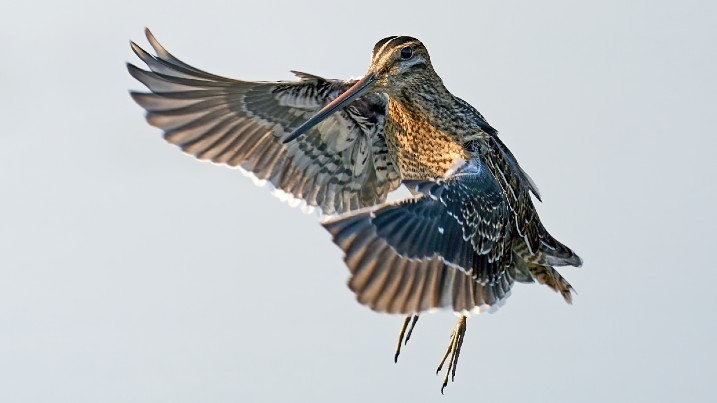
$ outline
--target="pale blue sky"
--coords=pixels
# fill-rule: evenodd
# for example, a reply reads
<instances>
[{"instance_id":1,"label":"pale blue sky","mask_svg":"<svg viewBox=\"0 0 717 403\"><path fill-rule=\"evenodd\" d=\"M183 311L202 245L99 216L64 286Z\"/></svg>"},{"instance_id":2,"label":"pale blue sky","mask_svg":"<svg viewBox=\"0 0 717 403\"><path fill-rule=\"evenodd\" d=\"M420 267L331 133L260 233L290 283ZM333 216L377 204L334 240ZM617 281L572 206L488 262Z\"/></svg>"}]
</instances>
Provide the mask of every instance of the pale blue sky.
<instances>
[{"instance_id":1,"label":"pale blue sky","mask_svg":"<svg viewBox=\"0 0 717 403\"><path fill-rule=\"evenodd\" d=\"M717 108L717 4L713 1L658 2L480 1L464 6L440 6L436 3L360 1L347 10L338 2L207 2L6 2L0 6L0 105L3 127L0 138L0 398L1 402L364 402L368 401L603 402L713 401L717 354L715 322L717 270L714 258L717 162L714 118ZM449 311L424 315L397 365L391 360L401 318L374 313L357 303L345 284L348 273L339 251L314 218L280 202L238 172L193 160L162 140L159 130L147 125L127 89L142 89L125 71L125 61L139 62L128 47L130 38L145 46L143 27L148 26L176 57L214 73L251 80L291 79L290 68L341 79L365 73L374 42L390 34L408 34L422 39L448 89L481 110L538 185L545 201L537 207L548 230L583 256L585 267L560 269L579 293L571 307L545 286L519 284L498 313L471 318L455 382L440 397L440 377L433 374L456 319Z\"/></svg>"}]
</instances>

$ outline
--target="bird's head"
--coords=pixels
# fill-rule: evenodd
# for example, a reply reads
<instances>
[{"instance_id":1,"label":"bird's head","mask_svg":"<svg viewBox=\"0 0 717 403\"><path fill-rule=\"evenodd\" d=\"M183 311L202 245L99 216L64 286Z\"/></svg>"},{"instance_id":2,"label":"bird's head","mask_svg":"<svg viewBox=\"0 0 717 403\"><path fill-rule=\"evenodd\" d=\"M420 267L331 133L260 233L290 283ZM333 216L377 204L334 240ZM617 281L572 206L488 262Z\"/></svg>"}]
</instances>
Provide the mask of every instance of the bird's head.
<instances>
[{"instance_id":1,"label":"bird's head","mask_svg":"<svg viewBox=\"0 0 717 403\"><path fill-rule=\"evenodd\" d=\"M391 96L398 96L403 90L414 88L420 83L431 78L427 77L432 71L429 54L424 45L417 39L407 36L393 36L382 39L374 46L371 64L367 73L363 79L373 82L366 91L383 92Z\"/></svg>"},{"instance_id":2,"label":"bird's head","mask_svg":"<svg viewBox=\"0 0 717 403\"><path fill-rule=\"evenodd\" d=\"M289 142L303 134L338 110L346 106L358 98L370 92L378 92L385 93L392 97L397 97L416 88L421 84L436 77L431 65L429 55L424 45L417 39L407 36L390 36L379 41L374 47L370 66L366 75L345 92L328 104L310 119L300 126L284 140L285 143Z\"/></svg>"}]
</instances>

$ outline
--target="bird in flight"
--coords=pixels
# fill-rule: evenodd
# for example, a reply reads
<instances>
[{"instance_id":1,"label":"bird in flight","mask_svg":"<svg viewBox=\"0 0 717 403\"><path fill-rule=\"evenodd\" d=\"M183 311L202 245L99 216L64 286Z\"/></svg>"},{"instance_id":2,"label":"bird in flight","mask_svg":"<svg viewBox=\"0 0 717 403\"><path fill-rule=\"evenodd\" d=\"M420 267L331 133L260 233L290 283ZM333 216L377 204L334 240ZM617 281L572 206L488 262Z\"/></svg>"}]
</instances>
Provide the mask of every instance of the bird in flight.
<instances>
[{"instance_id":1,"label":"bird in flight","mask_svg":"<svg viewBox=\"0 0 717 403\"><path fill-rule=\"evenodd\" d=\"M398 358L402 344L408 341L420 313L439 308L450 309L460 316L436 373L447 363L441 393L455 373L466 329L467 315L494 310L508 297L514 281L543 283L571 302L573 289L553 266L581 266L582 260L570 249L551 236L540 221L530 194L541 200L536 186L482 115L470 105L449 92L433 68L426 47L414 37L391 35L374 45L369 71L359 80L334 80L294 71L299 80L288 82L248 82L213 75L184 63L163 48L148 29L145 34L156 55L151 55L132 41L131 48L148 67L149 72L128 63L129 73L151 91L130 93L135 101L146 110L147 122L163 130L165 139L196 158L237 168L260 183L269 183L278 195L329 216L322 224L342 251L350 273L349 286L359 302L376 311L406 315L400 331L394 359ZM414 196L395 202L386 202L387 195L404 183Z\"/></svg>"}]
</instances>

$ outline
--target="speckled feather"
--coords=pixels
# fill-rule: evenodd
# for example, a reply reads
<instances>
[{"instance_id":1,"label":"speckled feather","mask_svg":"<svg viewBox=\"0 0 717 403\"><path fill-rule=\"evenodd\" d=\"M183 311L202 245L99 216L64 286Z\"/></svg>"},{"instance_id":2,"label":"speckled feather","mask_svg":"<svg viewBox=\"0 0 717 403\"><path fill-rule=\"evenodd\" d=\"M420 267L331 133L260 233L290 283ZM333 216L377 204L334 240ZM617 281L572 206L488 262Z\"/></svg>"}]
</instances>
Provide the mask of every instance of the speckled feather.
<instances>
[{"instance_id":1,"label":"speckled feather","mask_svg":"<svg viewBox=\"0 0 717 403\"><path fill-rule=\"evenodd\" d=\"M504 251L505 239L510 239L513 231L512 215L502 197L502 191L497 182L485 167L466 165L449 179L432 182L410 181L405 183L422 196L384 205L379 208L353 212L325 222L324 226L332 235L335 243L346 252L346 261L353 275L349 285L361 302L376 310L394 313L417 313L427 309L448 308L461 313L478 312L495 306L508 295L515 275L509 272L512 254ZM435 280L428 282L412 277L419 273Z\"/></svg>"},{"instance_id":2,"label":"speckled feather","mask_svg":"<svg viewBox=\"0 0 717 403\"><path fill-rule=\"evenodd\" d=\"M550 236L540 221L530 194L540 197L536 186L498 136L497 132L476 109L447 90L431 65L427 50L418 40L408 37L389 37L375 44L370 74L385 74L385 79L378 78L380 89L389 96L384 132L389 152L395 158L404 182L418 194L416 198L382 205L331 219L324 224L336 243L345 253L345 261L352 274L349 285L360 301L375 310L408 314L444 307L464 314L494 308L507 296L514 281L543 283L560 292L568 302L573 288L553 269L553 265L581 265L582 261L574 252ZM401 59L396 56L407 44L421 60L403 70L395 66ZM415 278L410 271L418 271L431 280L422 280Z\"/></svg>"},{"instance_id":3,"label":"speckled feather","mask_svg":"<svg viewBox=\"0 0 717 403\"><path fill-rule=\"evenodd\" d=\"M295 142L282 144L284 137L318 110L352 85L355 81L328 80L311 74L294 72L301 80L293 82L257 82L241 81L210 74L186 64L167 52L147 29L146 35L157 56L153 56L132 42L132 49L151 70L146 71L128 63L129 73L147 87L151 93L132 92L133 99L147 110L147 120L151 124L162 129L166 140L199 159L239 168L262 184L268 181L283 194L301 200L309 207L319 207L324 214L340 213L384 202L388 193L400 185L399 171L390 158L383 133L387 96L380 94L368 94L314 128L310 134Z\"/></svg>"},{"instance_id":4,"label":"speckled feather","mask_svg":"<svg viewBox=\"0 0 717 403\"><path fill-rule=\"evenodd\" d=\"M345 255L352 276L348 283L359 301L383 312L417 313L442 306L463 313L493 310L508 296L514 281L544 283L570 301L572 288L552 266L579 265L583 262L573 251L550 236L537 215L530 193L541 199L536 186L498 136L497 132L474 107L450 93L432 67L426 48L412 37L387 37L374 46L371 71L379 76L377 88L332 114L287 145L281 141L330 102L352 87L358 80L330 80L298 71L299 82L249 82L220 77L195 68L170 55L147 30L154 57L132 42L132 49L151 71L128 64L129 73L147 87L151 93L131 92L134 100L147 110L147 122L162 129L166 140L197 158L241 169L261 183L269 182L282 194L322 209L325 214L348 213L323 223ZM417 197L385 204L386 195L404 181ZM402 70L398 53L406 46L412 47L413 60Z\"/></svg>"}]
</instances>

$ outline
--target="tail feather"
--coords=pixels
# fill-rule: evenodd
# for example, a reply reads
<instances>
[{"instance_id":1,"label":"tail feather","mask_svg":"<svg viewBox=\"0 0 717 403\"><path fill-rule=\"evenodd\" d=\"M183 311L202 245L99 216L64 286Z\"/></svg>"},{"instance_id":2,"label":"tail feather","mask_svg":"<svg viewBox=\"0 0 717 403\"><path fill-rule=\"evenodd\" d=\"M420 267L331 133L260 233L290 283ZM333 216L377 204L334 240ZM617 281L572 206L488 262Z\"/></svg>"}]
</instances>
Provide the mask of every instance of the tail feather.
<instances>
[{"instance_id":1,"label":"tail feather","mask_svg":"<svg viewBox=\"0 0 717 403\"><path fill-rule=\"evenodd\" d=\"M575 292L573 288L566 279L561 276L559 272L550 266L539 265L531 263L527 263L527 267L531 275L538 283L546 285L555 291L560 293L567 303L572 304L572 294Z\"/></svg>"}]
</instances>

